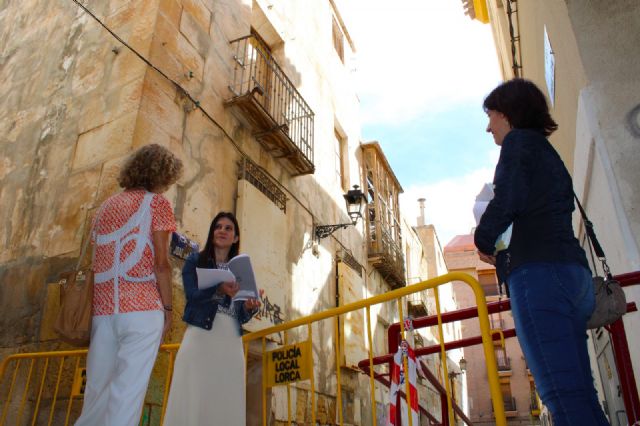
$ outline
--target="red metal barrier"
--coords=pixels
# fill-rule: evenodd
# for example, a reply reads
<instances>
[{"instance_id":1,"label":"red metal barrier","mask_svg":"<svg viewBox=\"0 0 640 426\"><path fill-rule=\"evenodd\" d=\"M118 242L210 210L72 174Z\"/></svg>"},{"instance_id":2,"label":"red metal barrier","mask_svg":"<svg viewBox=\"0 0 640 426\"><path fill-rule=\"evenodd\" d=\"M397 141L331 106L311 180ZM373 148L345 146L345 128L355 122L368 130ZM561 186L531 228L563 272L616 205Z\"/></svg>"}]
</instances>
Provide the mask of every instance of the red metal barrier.
<instances>
[{"instance_id":1,"label":"red metal barrier","mask_svg":"<svg viewBox=\"0 0 640 426\"><path fill-rule=\"evenodd\" d=\"M640 401L638 397L638 392L635 380L631 358L623 319L620 319L607 328L611 335L611 340L622 393L626 413L629 424L633 425L640 420ZM624 274L613 276L623 287L633 285L640 284L640 271ZM629 305L633 305L633 311L635 311L635 303L629 303L626 312L631 312Z\"/></svg>"},{"instance_id":2,"label":"red metal barrier","mask_svg":"<svg viewBox=\"0 0 640 426\"><path fill-rule=\"evenodd\" d=\"M442 422L438 423L437 419L423 407L419 404L419 409L429 420L431 425L436 426L449 425L449 414L446 395L446 391L438 379L427 367L422 361L419 361L422 367L425 377L434 387L436 391L440 394L441 402L441 410ZM473 425L470 420L458 405L455 400L452 400L452 406L455 413L469 425ZM374 371L374 379L389 388L392 383L385 376ZM360 362L358 366L365 374L370 375L369 364L369 359ZM382 364L387 361L379 361L387 356L383 356L374 358L374 365ZM397 406L399 406L399 400L405 396L404 391L398 390L398 401Z\"/></svg>"},{"instance_id":3,"label":"red metal barrier","mask_svg":"<svg viewBox=\"0 0 640 426\"><path fill-rule=\"evenodd\" d=\"M629 424L634 424L640 420L640 401L634 376L632 363L623 320L621 319L607 328L610 334L626 412ZM400 323L394 323L388 327L388 344L389 354L373 358L373 365L391 363L400 343ZM462 309L441 314L442 324L457 321L478 317L477 307ZM480 344L482 340L481 335L445 343L445 351ZM613 276L623 287L640 284L640 270L628 273ZM432 377L427 377L444 399L442 411L443 426L449 424L445 390L436 378L429 372ZM488 314L510 311L510 303L509 299L487 303ZM414 329L437 325L438 321L437 314L413 319L413 325ZM414 349L417 357L440 352L440 345ZM369 375L369 360L366 359L358 363L360 369ZM504 339L516 336L515 329L508 329L503 331ZM627 313L638 311L635 302L627 303ZM385 379L381 375L375 374L375 378L382 383L389 386L389 381ZM460 416L462 412L454 401L454 409ZM493 334L493 340L501 339L498 334ZM467 417L463 417L464 421L468 421ZM421 406L421 411L426 412ZM428 414L431 420L432 416Z\"/></svg>"},{"instance_id":4,"label":"red metal barrier","mask_svg":"<svg viewBox=\"0 0 640 426\"><path fill-rule=\"evenodd\" d=\"M478 317L477 306L470 308L466 308L441 314L442 324L457 321ZM400 323L394 323L389 326L388 331L388 347L389 353L395 353L400 343ZM437 325L438 323L437 315L430 315L432 316L421 317L413 319L413 328L415 329ZM487 303L488 314L506 311L510 310L510 299Z\"/></svg>"},{"instance_id":5,"label":"red metal barrier","mask_svg":"<svg viewBox=\"0 0 640 426\"><path fill-rule=\"evenodd\" d=\"M482 343L482 336L478 336L447 342L445 344L445 351L476 345ZM440 345L433 345L428 347L416 348L414 349L416 357L428 355L440 352ZM387 354L373 358L373 365L389 363L393 361L393 354ZM504 338L516 337L515 329L511 328L510 329L502 330ZM369 359L364 359L358 363L358 367L364 371L366 369L368 372ZM500 340L501 337L497 332L491 336L493 340Z\"/></svg>"}]
</instances>

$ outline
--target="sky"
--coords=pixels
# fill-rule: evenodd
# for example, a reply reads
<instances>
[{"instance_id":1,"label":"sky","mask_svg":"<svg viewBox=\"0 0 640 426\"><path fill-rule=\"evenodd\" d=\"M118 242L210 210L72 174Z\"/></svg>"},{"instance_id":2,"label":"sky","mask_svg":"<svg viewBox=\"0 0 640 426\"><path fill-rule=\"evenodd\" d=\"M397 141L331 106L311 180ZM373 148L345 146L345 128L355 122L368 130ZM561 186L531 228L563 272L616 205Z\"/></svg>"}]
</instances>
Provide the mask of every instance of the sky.
<instances>
[{"instance_id":1,"label":"sky","mask_svg":"<svg viewBox=\"0 0 640 426\"><path fill-rule=\"evenodd\" d=\"M490 134L486 133L487 118L482 108L483 98L502 81L490 27L464 15L461 0L345 0L346 24L355 43L356 78L361 105L362 141L378 140L404 191L400 197L401 211L411 225L416 225L419 212L417 198L425 198L426 223L433 223L443 248L455 235L469 233L475 224L472 209L475 198L485 182L491 182L499 151Z\"/></svg>"}]
</instances>

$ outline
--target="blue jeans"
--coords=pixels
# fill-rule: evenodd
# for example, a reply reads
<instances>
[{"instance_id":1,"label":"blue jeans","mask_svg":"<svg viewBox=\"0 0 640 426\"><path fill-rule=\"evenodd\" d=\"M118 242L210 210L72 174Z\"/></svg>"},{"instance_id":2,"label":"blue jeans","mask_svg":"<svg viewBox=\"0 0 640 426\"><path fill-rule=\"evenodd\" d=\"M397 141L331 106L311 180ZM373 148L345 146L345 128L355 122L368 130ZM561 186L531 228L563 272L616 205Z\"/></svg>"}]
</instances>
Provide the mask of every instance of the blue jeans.
<instances>
[{"instance_id":1,"label":"blue jeans","mask_svg":"<svg viewBox=\"0 0 640 426\"><path fill-rule=\"evenodd\" d=\"M592 378L587 347L586 323L594 308L594 291L590 272L578 263L527 263L515 269L508 277L511 305L518 339L534 379L541 400L550 409L555 426L574 426L609 425L600 405Z\"/></svg>"}]
</instances>

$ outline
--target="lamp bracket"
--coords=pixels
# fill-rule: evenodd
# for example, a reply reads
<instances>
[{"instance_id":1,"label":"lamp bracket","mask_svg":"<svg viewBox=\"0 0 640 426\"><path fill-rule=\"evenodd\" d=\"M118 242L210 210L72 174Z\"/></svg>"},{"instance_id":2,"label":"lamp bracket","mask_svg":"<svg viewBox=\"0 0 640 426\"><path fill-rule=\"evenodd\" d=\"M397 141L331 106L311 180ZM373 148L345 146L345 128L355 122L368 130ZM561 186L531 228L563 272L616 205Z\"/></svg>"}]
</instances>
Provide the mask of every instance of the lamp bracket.
<instances>
[{"instance_id":1,"label":"lamp bracket","mask_svg":"<svg viewBox=\"0 0 640 426\"><path fill-rule=\"evenodd\" d=\"M463 372L457 372L453 371L448 373L449 377L449 378L454 379L454 378L463 374Z\"/></svg>"},{"instance_id":2,"label":"lamp bracket","mask_svg":"<svg viewBox=\"0 0 640 426\"><path fill-rule=\"evenodd\" d=\"M346 228L349 226L355 225L351 222L347 223L328 225L319 225L315 226L315 235L318 240L325 238L329 236L339 229Z\"/></svg>"}]
</instances>

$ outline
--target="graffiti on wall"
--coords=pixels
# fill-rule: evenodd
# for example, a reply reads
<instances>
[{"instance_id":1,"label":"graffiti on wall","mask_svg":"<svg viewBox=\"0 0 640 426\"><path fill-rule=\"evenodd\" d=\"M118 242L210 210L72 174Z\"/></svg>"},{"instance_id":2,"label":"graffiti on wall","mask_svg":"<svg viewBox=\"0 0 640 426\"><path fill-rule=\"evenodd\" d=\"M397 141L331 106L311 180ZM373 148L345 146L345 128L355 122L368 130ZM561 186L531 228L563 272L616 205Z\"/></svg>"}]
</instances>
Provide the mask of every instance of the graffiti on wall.
<instances>
[{"instance_id":1,"label":"graffiti on wall","mask_svg":"<svg viewBox=\"0 0 640 426\"><path fill-rule=\"evenodd\" d=\"M275 303L271 303L268 297L265 293L263 289L259 289L261 305L260 309L254 318L259 320L264 319L276 325L284 322L284 319L282 317L282 311L280 306Z\"/></svg>"}]
</instances>

